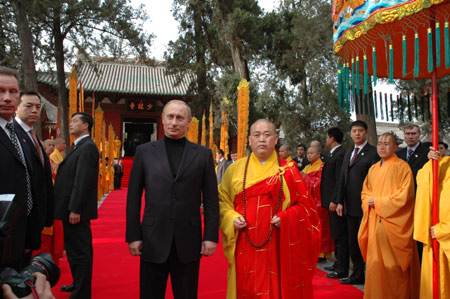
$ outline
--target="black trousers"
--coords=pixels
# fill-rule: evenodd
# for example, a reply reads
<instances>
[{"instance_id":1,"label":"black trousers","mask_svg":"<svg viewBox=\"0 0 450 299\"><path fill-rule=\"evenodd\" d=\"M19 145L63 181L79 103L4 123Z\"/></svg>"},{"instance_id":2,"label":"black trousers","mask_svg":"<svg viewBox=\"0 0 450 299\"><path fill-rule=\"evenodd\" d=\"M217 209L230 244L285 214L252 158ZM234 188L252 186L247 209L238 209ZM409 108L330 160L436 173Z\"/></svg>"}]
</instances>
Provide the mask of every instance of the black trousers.
<instances>
[{"instance_id":1,"label":"black trousers","mask_svg":"<svg viewBox=\"0 0 450 299\"><path fill-rule=\"evenodd\" d=\"M73 278L74 290L71 294L70 299L91 299L92 277L93 253L91 228L90 225L90 221L82 221L77 224L70 224L67 220L63 220L64 239L67 256Z\"/></svg>"},{"instance_id":2,"label":"black trousers","mask_svg":"<svg viewBox=\"0 0 450 299\"><path fill-rule=\"evenodd\" d=\"M168 276L170 274L174 299L197 299L198 282L199 268L200 260L187 263L181 263L178 258L175 247L175 242L173 242L172 249L167 261L160 264L156 263L146 262L141 259L140 266L140 299L164 299L165 295Z\"/></svg>"},{"instance_id":3,"label":"black trousers","mask_svg":"<svg viewBox=\"0 0 450 299\"><path fill-rule=\"evenodd\" d=\"M336 259L335 266L335 271L340 274L342 273L348 276L349 266L349 256L348 235L346 217L342 217L338 216L336 212L330 212L330 223L331 235L333 240L335 244L335 255Z\"/></svg>"},{"instance_id":4,"label":"black trousers","mask_svg":"<svg viewBox=\"0 0 450 299\"><path fill-rule=\"evenodd\" d=\"M420 266L422 265L422 261L423 249L423 243L422 243L418 241L416 241L418 251L419 261Z\"/></svg>"},{"instance_id":5,"label":"black trousers","mask_svg":"<svg viewBox=\"0 0 450 299\"><path fill-rule=\"evenodd\" d=\"M116 175L114 175L114 189L120 189L121 187L121 180L122 176Z\"/></svg>"},{"instance_id":6,"label":"black trousers","mask_svg":"<svg viewBox=\"0 0 450 299\"><path fill-rule=\"evenodd\" d=\"M351 275L352 278L364 280L365 275L364 272L364 263L358 242L358 237L357 239L360 224L363 217L356 216L352 216L346 215L348 234L348 239L349 251L351 259L353 263L353 272Z\"/></svg>"}]
</instances>

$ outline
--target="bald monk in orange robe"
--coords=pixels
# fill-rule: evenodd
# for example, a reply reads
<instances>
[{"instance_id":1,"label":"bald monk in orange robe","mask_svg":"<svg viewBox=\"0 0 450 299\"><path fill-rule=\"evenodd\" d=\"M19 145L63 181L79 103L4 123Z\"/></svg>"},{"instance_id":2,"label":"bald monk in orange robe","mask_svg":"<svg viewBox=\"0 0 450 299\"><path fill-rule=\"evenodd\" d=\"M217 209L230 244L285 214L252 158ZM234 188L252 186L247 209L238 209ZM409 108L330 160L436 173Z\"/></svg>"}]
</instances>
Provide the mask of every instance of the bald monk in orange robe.
<instances>
[{"instance_id":1,"label":"bald monk in orange robe","mask_svg":"<svg viewBox=\"0 0 450 299\"><path fill-rule=\"evenodd\" d=\"M290 154L290 148L288 144L284 144L282 145L281 145L278 151L278 154L280 161L285 161L283 162L288 163L292 161L293 160Z\"/></svg>"},{"instance_id":2,"label":"bald monk in orange robe","mask_svg":"<svg viewBox=\"0 0 450 299\"><path fill-rule=\"evenodd\" d=\"M395 133L384 133L378 138L377 150L378 154L382 159L370 168L364 183L362 193L362 202L363 216L358 235L358 240L362 255L366 263L366 282L364 292L364 298L371 299L416 299L419 295L419 264L416 244L413 238L414 192L413 175L407 163L396 156L397 145Z\"/></svg>"},{"instance_id":3,"label":"bald monk in orange robe","mask_svg":"<svg viewBox=\"0 0 450 299\"><path fill-rule=\"evenodd\" d=\"M319 146L315 145L310 146L307 151L307 158L310 163L305 167L303 171L305 174L305 180L309 188L310 194L319 216L321 227L321 249L319 258L326 259L331 256L334 250L334 244L331 235L328 210L323 208L321 204L320 182L322 174L323 162L320 158L320 142Z\"/></svg>"}]
</instances>

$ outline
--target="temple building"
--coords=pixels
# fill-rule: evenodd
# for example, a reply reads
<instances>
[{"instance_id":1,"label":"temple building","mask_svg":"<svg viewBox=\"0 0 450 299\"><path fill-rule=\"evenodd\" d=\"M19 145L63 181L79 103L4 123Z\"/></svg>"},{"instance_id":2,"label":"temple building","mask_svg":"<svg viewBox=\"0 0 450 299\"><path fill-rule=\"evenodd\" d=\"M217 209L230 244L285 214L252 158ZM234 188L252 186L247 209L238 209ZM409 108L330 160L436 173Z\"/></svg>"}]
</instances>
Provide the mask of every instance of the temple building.
<instances>
[{"instance_id":1,"label":"temple building","mask_svg":"<svg viewBox=\"0 0 450 299\"><path fill-rule=\"evenodd\" d=\"M90 113L95 109L102 109L105 122L112 125L116 136L122 141L122 156L133 156L137 145L161 138L163 134L161 119L162 108L167 101L174 99L190 101L195 97L189 94L189 87L193 77L168 74L164 66L155 66L133 63L109 62L84 62L78 66L77 71L79 90L82 84L84 91L84 111ZM38 73L39 91L46 100L57 106L57 94L56 75L51 73ZM55 117L50 121L45 122L43 131L45 137L59 135L55 125ZM69 82L67 78L65 87L69 88Z\"/></svg>"}]
</instances>

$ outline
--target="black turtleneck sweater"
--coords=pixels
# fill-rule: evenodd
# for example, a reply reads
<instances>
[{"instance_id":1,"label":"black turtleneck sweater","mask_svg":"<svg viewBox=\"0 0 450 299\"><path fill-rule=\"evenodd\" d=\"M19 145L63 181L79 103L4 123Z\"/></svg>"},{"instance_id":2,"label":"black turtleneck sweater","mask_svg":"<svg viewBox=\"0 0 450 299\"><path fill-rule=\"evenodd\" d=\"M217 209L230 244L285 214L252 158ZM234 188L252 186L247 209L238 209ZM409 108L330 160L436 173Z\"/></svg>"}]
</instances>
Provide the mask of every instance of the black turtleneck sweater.
<instances>
[{"instance_id":1,"label":"black turtleneck sweater","mask_svg":"<svg viewBox=\"0 0 450 299\"><path fill-rule=\"evenodd\" d=\"M168 159L173 176L176 177L181 161L186 142L186 138L176 139L172 139L166 136L165 135L164 141L168 158Z\"/></svg>"}]
</instances>

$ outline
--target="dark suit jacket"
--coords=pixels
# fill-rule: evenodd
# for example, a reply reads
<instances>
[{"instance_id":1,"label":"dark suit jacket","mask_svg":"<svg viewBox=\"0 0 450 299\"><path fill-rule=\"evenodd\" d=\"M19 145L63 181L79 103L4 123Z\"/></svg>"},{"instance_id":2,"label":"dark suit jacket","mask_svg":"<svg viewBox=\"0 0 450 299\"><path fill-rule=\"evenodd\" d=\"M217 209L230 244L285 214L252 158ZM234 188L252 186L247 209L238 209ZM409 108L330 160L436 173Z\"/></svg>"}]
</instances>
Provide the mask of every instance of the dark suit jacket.
<instances>
[{"instance_id":1,"label":"dark suit jacket","mask_svg":"<svg viewBox=\"0 0 450 299\"><path fill-rule=\"evenodd\" d=\"M206 148L187 141L176 177L174 178L170 168L164 140L144 144L138 147L135 156L128 186L126 238L127 243L139 240L143 241L142 259L147 262L158 263L166 262L174 241L179 260L183 263L199 260L202 240L218 242L218 231L219 219L217 183L211 151ZM140 221L141 199L145 189L145 204L143 222ZM204 226L204 234L202 239L202 230L200 208L203 202Z\"/></svg>"},{"instance_id":2,"label":"dark suit jacket","mask_svg":"<svg viewBox=\"0 0 450 299\"><path fill-rule=\"evenodd\" d=\"M341 175L341 168L345 154L345 150L343 146L339 146L332 154L328 153L325 157L325 161L323 165L322 172L320 188L321 196L322 207L328 210L331 201L335 202L337 199L336 193L339 179Z\"/></svg>"},{"instance_id":3,"label":"dark suit jacket","mask_svg":"<svg viewBox=\"0 0 450 299\"><path fill-rule=\"evenodd\" d=\"M300 172L301 171L309 164L308 158L307 160L306 156L301 160L303 161L300 161L299 157L294 157L293 159L297 164L297 166Z\"/></svg>"},{"instance_id":4,"label":"dark suit jacket","mask_svg":"<svg viewBox=\"0 0 450 299\"><path fill-rule=\"evenodd\" d=\"M99 153L97 147L90 137L85 137L73 148L59 165L55 181L55 218L67 220L70 212L74 212L80 214L81 221L85 221L97 218L97 199L99 163Z\"/></svg>"},{"instance_id":5,"label":"dark suit jacket","mask_svg":"<svg viewBox=\"0 0 450 299\"><path fill-rule=\"evenodd\" d=\"M4 234L0 236L0 267L10 266L17 267L23 261L25 245L27 224L26 201L26 169L16 151L9 137L1 127L0 130L0 194L16 194L6 219L7 223Z\"/></svg>"},{"instance_id":6,"label":"dark suit jacket","mask_svg":"<svg viewBox=\"0 0 450 299\"><path fill-rule=\"evenodd\" d=\"M114 176L120 178L123 176L123 171L122 166L118 164L114 164L113 166L114 172Z\"/></svg>"},{"instance_id":7,"label":"dark suit jacket","mask_svg":"<svg viewBox=\"0 0 450 299\"><path fill-rule=\"evenodd\" d=\"M31 249L39 249L41 242L41 233L44 226L51 226L53 222L53 205L54 199L52 178L50 162L41 143L38 140L44 159L44 164L42 164L33 142L29 136L18 123L14 121L17 136L18 136L28 164L31 178L32 190L33 208L28 218L29 225L28 226L27 241L26 248Z\"/></svg>"},{"instance_id":8,"label":"dark suit jacket","mask_svg":"<svg viewBox=\"0 0 450 299\"><path fill-rule=\"evenodd\" d=\"M416 177L417 173L424 165L428 160L427 156L429 151L429 148L422 143L420 143L418 147L417 147L410 160L408 162L407 157L407 148L402 148L397 151L397 156L408 163L409 164L412 171L413 173L415 183L416 181Z\"/></svg>"},{"instance_id":9,"label":"dark suit jacket","mask_svg":"<svg viewBox=\"0 0 450 299\"><path fill-rule=\"evenodd\" d=\"M361 198L361 194L363 183L367 175L369 168L380 159L378 155L375 147L367 143L361 151L359 152L355 162L350 166L350 160L354 147L347 151L344 157L341 169L341 176L337 195L336 202L344 205L346 215L357 217L362 217Z\"/></svg>"},{"instance_id":10,"label":"dark suit jacket","mask_svg":"<svg viewBox=\"0 0 450 299\"><path fill-rule=\"evenodd\" d=\"M224 160L218 163L217 168L217 180L220 185L220 183L222 178L226 170L232 163L231 161L224 159Z\"/></svg>"}]
</instances>

